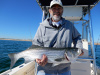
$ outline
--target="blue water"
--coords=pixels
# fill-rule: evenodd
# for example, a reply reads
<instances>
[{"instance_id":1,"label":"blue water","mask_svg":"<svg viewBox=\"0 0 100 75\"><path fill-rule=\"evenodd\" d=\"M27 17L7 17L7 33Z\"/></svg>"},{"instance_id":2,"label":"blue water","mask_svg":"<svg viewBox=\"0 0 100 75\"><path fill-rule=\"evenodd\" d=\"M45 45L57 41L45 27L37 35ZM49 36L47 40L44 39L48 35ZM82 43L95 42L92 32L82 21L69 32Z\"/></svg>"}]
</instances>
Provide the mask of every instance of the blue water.
<instances>
[{"instance_id":1,"label":"blue water","mask_svg":"<svg viewBox=\"0 0 100 75\"><path fill-rule=\"evenodd\" d=\"M26 49L32 45L32 42L26 41L18 41L4 40L0 40L0 73L4 71L9 69L10 67L10 58L8 56L9 53L13 53L22 51ZM15 67L23 63L24 61L25 60L22 59L18 60L19 61L15 64L14 68Z\"/></svg>"},{"instance_id":2,"label":"blue water","mask_svg":"<svg viewBox=\"0 0 100 75\"><path fill-rule=\"evenodd\" d=\"M9 53L13 53L22 51L26 49L32 45L32 42L26 41L18 41L4 40L0 40L0 73L5 71L9 69L10 67L10 58L8 56ZM100 66L100 45L98 45L96 49L96 58L97 56L96 62L97 66ZM14 67L15 67L23 63L24 61L24 59L19 59L21 60L18 60ZM90 45L89 48L90 50Z\"/></svg>"}]
</instances>

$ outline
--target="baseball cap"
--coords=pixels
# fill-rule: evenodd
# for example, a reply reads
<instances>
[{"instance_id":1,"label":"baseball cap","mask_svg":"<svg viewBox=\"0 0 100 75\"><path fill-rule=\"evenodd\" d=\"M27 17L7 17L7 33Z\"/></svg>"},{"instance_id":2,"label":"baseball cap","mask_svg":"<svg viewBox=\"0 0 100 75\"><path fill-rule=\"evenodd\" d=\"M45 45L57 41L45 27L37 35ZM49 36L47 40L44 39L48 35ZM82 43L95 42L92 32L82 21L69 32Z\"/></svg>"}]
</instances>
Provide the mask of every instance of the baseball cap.
<instances>
[{"instance_id":1,"label":"baseball cap","mask_svg":"<svg viewBox=\"0 0 100 75\"><path fill-rule=\"evenodd\" d=\"M53 5L57 4L61 6L62 8L63 6L61 0L52 0L50 4L50 9Z\"/></svg>"}]
</instances>

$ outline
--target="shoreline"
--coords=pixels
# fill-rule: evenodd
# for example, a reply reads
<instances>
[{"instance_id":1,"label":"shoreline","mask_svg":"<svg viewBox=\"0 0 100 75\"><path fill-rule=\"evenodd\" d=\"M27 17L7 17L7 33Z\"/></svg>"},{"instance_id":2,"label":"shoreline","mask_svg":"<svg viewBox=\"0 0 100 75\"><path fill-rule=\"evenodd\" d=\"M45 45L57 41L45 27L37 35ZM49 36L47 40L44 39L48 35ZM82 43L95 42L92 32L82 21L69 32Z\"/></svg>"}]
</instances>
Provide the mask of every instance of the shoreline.
<instances>
[{"instance_id":1,"label":"shoreline","mask_svg":"<svg viewBox=\"0 0 100 75\"><path fill-rule=\"evenodd\" d=\"M7 40L18 41L30 41L31 42L33 40L27 39L12 39L0 38L0 40Z\"/></svg>"},{"instance_id":2,"label":"shoreline","mask_svg":"<svg viewBox=\"0 0 100 75\"><path fill-rule=\"evenodd\" d=\"M7 38L9 39L4 38L0 38L0 40L7 40L18 41L30 41L31 42L33 40L29 39L11 39ZM100 43L96 43L95 41L94 45L100 45ZM89 43L88 43L89 45L91 44Z\"/></svg>"},{"instance_id":3,"label":"shoreline","mask_svg":"<svg viewBox=\"0 0 100 75\"><path fill-rule=\"evenodd\" d=\"M100 45L100 43L94 43L94 45Z\"/></svg>"}]
</instances>

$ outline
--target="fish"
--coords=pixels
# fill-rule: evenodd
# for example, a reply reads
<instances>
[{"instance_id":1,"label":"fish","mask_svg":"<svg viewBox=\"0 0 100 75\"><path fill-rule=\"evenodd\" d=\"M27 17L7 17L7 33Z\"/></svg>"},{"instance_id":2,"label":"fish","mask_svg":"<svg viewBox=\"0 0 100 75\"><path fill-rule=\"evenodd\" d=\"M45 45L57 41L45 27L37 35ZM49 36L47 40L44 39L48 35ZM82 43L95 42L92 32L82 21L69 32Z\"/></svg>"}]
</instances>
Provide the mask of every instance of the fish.
<instances>
[{"instance_id":1,"label":"fish","mask_svg":"<svg viewBox=\"0 0 100 75\"><path fill-rule=\"evenodd\" d=\"M8 55L11 60L10 70L11 68L12 70L12 68L17 61L18 60L21 58L24 58L25 61L23 62L26 64L32 61L35 61L35 59L41 59L44 53L46 55L48 59L48 63L53 63L53 66L60 65L58 64L65 63L73 63L73 61L76 61L77 57L81 54L81 50L77 48L71 48L73 47L67 48L58 48L44 47L39 46L35 45L32 45L32 46L21 52L16 53L12 53L8 54Z\"/></svg>"}]
</instances>

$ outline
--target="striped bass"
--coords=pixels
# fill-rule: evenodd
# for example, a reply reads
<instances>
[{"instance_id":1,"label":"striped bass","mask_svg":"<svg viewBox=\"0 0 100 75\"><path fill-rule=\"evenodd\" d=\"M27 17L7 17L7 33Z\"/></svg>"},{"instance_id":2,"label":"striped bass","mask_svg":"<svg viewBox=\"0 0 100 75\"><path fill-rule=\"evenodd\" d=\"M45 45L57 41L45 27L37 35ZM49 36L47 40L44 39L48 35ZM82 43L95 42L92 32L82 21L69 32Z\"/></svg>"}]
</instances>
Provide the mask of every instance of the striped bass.
<instances>
[{"instance_id":1,"label":"striped bass","mask_svg":"<svg viewBox=\"0 0 100 75\"><path fill-rule=\"evenodd\" d=\"M8 55L11 60L10 70L12 68L18 59L23 58L25 59L25 63L27 63L35 60L36 59L41 59L43 54L45 54L46 55L48 59L48 63L53 63L54 67L56 65L58 65L62 63L70 63L71 61L71 63L76 60L77 57L81 54L81 50L77 48L56 48L42 47L34 45L33 45L24 51L18 53L14 53L8 54ZM67 60L66 58L67 55Z\"/></svg>"}]
</instances>

